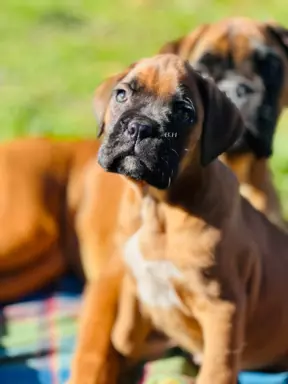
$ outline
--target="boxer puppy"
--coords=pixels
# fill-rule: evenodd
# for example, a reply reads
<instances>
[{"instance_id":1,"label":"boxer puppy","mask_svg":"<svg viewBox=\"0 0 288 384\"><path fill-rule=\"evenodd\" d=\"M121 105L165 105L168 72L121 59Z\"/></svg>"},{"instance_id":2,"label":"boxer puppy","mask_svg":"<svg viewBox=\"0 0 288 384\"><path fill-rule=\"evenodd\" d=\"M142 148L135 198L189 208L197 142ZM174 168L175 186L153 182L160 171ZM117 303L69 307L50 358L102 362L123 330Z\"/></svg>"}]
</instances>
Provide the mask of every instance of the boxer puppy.
<instances>
[{"instance_id":1,"label":"boxer puppy","mask_svg":"<svg viewBox=\"0 0 288 384\"><path fill-rule=\"evenodd\" d=\"M205 75L213 78L219 88L227 94L241 112L245 122L246 130L236 143L222 156L222 160L234 170L240 182L242 195L248 199L255 208L265 213L271 221L286 229L287 225L282 218L280 204L273 183L267 160L271 157L273 150L273 139L277 123L281 113L288 103L288 30L276 24L259 22L246 18L234 17L211 24L201 25L186 36L166 44L161 48L160 53L172 53L180 55L183 59L188 60L195 69L199 70Z\"/></svg>"},{"instance_id":2,"label":"boxer puppy","mask_svg":"<svg viewBox=\"0 0 288 384\"><path fill-rule=\"evenodd\" d=\"M148 185L142 204L142 226L129 240L122 249L127 271L122 288L118 318L115 314L115 303L103 317L111 319L103 327L95 330L105 347L97 350L97 368L93 376L85 377L85 383L115 383L118 376L116 355L110 355L114 348L131 356L137 356L143 341L153 325L162 330L180 345L192 353L203 353L203 362L196 384L236 384L239 369L256 369L275 364L284 369L288 368L288 307L286 298L288 258L288 237L239 195L239 185L233 173L216 158L226 151L243 135L244 127L240 114L228 98L211 82L203 78L176 55L160 55L149 59L143 59L117 78L112 92L102 107L104 141L99 153L99 162L106 171L119 173L131 179L143 181ZM110 269L105 285L119 280L115 263ZM103 307L105 291L102 280L101 302ZM102 313L95 311L93 316L100 320Z\"/></svg>"}]
</instances>

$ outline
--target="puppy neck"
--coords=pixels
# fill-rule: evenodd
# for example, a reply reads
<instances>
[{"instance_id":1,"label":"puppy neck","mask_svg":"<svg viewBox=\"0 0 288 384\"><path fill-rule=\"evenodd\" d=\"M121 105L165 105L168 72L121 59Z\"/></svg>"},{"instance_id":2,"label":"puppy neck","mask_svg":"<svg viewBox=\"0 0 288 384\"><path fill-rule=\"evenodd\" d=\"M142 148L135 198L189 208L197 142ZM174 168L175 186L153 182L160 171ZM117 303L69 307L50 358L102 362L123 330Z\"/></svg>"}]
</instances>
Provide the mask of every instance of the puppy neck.
<instances>
[{"instance_id":1,"label":"puppy neck","mask_svg":"<svg viewBox=\"0 0 288 384\"><path fill-rule=\"evenodd\" d=\"M215 227L220 227L224 219L231 214L237 198L239 201L239 184L233 173L222 163L218 160L216 160L206 167L188 167L175 179L170 188L164 191L160 191L154 188L150 187L148 193L161 203L172 206L176 206L190 216L194 216Z\"/></svg>"},{"instance_id":2,"label":"puppy neck","mask_svg":"<svg viewBox=\"0 0 288 384\"><path fill-rule=\"evenodd\" d=\"M201 189L203 184L206 178L204 174L205 170L201 167L200 162L200 152L196 145L190 150L188 154L182 158L181 163L180 161L178 172L176 178L172 182L169 188L162 190L153 187L149 187L149 194L155 198L160 201L167 202L173 204L175 197L178 198L183 199L185 192L189 190L189 199L190 201L193 193Z\"/></svg>"}]
</instances>

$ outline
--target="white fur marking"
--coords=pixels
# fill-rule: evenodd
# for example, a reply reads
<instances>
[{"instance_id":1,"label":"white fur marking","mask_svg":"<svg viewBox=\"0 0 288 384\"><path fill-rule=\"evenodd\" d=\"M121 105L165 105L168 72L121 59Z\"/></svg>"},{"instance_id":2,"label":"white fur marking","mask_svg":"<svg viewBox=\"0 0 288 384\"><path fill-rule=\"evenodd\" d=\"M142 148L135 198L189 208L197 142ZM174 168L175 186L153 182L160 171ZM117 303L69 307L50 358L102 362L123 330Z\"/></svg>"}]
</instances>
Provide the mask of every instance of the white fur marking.
<instances>
[{"instance_id":1,"label":"white fur marking","mask_svg":"<svg viewBox=\"0 0 288 384\"><path fill-rule=\"evenodd\" d=\"M137 290L139 299L144 303L152 307L159 307L164 309L168 309L174 307L182 307L181 301L178 296L170 281L172 277L181 278L181 274L171 261L163 260L157 260L153 261L149 260L145 260L139 248L139 231L132 236L126 244L124 255L125 262L131 270L137 282Z\"/></svg>"},{"instance_id":2,"label":"white fur marking","mask_svg":"<svg viewBox=\"0 0 288 384\"><path fill-rule=\"evenodd\" d=\"M259 75L250 80L242 75L235 74L233 71L227 73L224 79L217 83L218 88L227 95L236 106L241 113L244 119L246 124L254 125L256 124L255 119L256 113L262 102L264 96L265 90L263 82ZM239 94L239 85L247 86L251 89L250 93Z\"/></svg>"}]
</instances>

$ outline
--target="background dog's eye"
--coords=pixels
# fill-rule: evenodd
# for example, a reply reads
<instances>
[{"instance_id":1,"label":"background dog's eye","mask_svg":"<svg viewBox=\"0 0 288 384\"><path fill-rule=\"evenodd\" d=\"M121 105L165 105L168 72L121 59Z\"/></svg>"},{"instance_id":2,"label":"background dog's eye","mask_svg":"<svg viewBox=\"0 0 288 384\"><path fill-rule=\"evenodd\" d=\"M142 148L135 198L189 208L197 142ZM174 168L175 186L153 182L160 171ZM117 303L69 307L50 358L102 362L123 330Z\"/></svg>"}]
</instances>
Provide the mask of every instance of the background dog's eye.
<instances>
[{"instance_id":1,"label":"background dog's eye","mask_svg":"<svg viewBox=\"0 0 288 384\"><path fill-rule=\"evenodd\" d=\"M127 101L127 92L123 89L117 89L115 92L115 98L118 103L123 103Z\"/></svg>"},{"instance_id":2,"label":"background dog's eye","mask_svg":"<svg viewBox=\"0 0 288 384\"><path fill-rule=\"evenodd\" d=\"M204 54L200 60L200 62L209 68L209 67L214 66L221 63L223 60L221 56L215 55L217 54L210 52L208 52Z\"/></svg>"},{"instance_id":3,"label":"background dog's eye","mask_svg":"<svg viewBox=\"0 0 288 384\"><path fill-rule=\"evenodd\" d=\"M239 84L236 90L237 96L240 97L246 96L246 95L254 93L254 92L253 88L249 86L246 84Z\"/></svg>"},{"instance_id":4,"label":"background dog's eye","mask_svg":"<svg viewBox=\"0 0 288 384\"><path fill-rule=\"evenodd\" d=\"M183 122L192 122L194 118L194 111L193 107L187 105L187 103L178 101L174 103L174 110L173 115L174 119L179 120Z\"/></svg>"}]
</instances>

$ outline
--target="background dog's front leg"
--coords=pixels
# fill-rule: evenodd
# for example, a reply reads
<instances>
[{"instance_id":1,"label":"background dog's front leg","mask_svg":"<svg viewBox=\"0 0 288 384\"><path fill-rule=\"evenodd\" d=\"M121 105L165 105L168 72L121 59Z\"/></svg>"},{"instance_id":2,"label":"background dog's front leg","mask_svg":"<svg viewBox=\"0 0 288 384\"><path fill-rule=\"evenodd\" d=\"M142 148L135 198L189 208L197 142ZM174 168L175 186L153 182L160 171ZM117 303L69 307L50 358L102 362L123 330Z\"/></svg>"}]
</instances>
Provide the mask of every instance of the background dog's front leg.
<instances>
[{"instance_id":1,"label":"background dog's front leg","mask_svg":"<svg viewBox=\"0 0 288 384\"><path fill-rule=\"evenodd\" d=\"M214 299L214 302L209 302L202 308L199 320L203 328L204 342L204 353L201 370L197 379L197 384L236 384L238 374L240 367L240 361L243 345L244 319L244 306L243 301L231 302Z\"/></svg>"},{"instance_id":2,"label":"background dog's front leg","mask_svg":"<svg viewBox=\"0 0 288 384\"><path fill-rule=\"evenodd\" d=\"M116 317L118 298L123 277L123 265L120 257L116 257L108 262L103 272L96 280L88 283L85 291L79 331L78 340L72 366L69 384L115 384L119 375L120 356L113 347L111 343L111 334Z\"/></svg>"}]
</instances>

